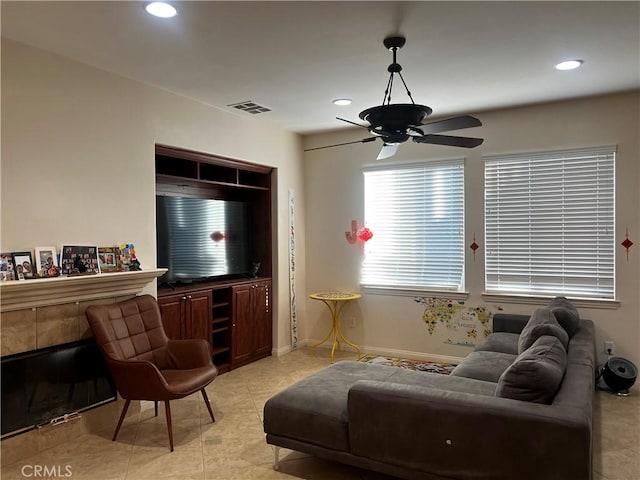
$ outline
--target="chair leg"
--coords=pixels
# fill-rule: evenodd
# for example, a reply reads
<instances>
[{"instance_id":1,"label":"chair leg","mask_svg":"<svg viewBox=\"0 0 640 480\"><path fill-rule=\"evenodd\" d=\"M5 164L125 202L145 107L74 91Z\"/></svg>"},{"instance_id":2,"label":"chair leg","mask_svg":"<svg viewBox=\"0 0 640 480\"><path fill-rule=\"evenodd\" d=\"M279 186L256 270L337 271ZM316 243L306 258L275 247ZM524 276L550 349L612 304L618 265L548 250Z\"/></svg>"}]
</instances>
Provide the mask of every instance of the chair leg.
<instances>
[{"instance_id":1,"label":"chair leg","mask_svg":"<svg viewBox=\"0 0 640 480\"><path fill-rule=\"evenodd\" d=\"M166 399L165 404L166 420L167 424L170 446L170 451L172 452L174 451L173 438L172 425L171 418L170 401Z\"/></svg>"},{"instance_id":2,"label":"chair leg","mask_svg":"<svg viewBox=\"0 0 640 480\"><path fill-rule=\"evenodd\" d=\"M209 413L213 423L215 423L215 420L214 415L212 411L208 397L206 393L205 388L202 388L201 391L204 401Z\"/></svg>"},{"instance_id":3,"label":"chair leg","mask_svg":"<svg viewBox=\"0 0 640 480\"><path fill-rule=\"evenodd\" d=\"M155 415L157 418L158 414L158 401L154 401L154 407Z\"/></svg>"},{"instance_id":4,"label":"chair leg","mask_svg":"<svg viewBox=\"0 0 640 480\"><path fill-rule=\"evenodd\" d=\"M124 405L118 422L113 436L111 441L115 441L127 412L130 404L130 400L127 399Z\"/></svg>"}]
</instances>

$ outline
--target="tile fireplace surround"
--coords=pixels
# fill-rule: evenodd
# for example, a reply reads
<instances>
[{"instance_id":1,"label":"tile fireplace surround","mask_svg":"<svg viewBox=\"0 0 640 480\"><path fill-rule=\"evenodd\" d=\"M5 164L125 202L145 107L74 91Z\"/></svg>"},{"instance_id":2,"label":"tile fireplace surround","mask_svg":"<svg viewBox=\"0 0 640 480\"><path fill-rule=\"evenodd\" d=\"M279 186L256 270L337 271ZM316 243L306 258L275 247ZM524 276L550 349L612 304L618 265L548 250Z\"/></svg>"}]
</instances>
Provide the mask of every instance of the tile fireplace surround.
<instances>
[{"instance_id":1,"label":"tile fireplace surround","mask_svg":"<svg viewBox=\"0 0 640 480\"><path fill-rule=\"evenodd\" d=\"M151 282L164 273L166 269L152 269L135 272L125 272L73 277L5 282L0 284L0 356L26 352L92 337L85 316L85 310L89 305L99 303L112 303L137 295ZM82 413L81 418L67 423L29 431L19 435L36 437L37 451L44 450L97 428L102 428L105 422L112 423L114 412L120 408L119 402L114 402ZM2 441L2 457L18 460L36 452L17 448L14 452L10 444L17 445L21 442L8 442Z\"/></svg>"}]
</instances>

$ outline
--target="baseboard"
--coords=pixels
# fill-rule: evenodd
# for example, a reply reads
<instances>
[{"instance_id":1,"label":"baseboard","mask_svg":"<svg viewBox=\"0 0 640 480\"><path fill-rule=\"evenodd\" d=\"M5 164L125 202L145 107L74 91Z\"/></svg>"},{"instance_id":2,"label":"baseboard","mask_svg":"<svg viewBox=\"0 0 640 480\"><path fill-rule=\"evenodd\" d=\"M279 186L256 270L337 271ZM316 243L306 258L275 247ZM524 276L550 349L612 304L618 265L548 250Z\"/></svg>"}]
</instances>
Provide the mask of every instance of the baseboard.
<instances>
[{"instance_id":1,"label":"baseboard","mask_svg":"<svg viewBox=\"0 0 640 480\"><path fill-rule=\"evenodd\" d=\"M271 351L271 355L275 357L279 357L291 352L292 350L292 346L290 345L286 345L286 346L278 348L273 348Z\"/></svg>"},{"instance_id":2,"label":"baseboard","mask_svg":"<svg viewBox=\"0 0 640 480\"><path fill-rule=\"evenodd\" d=\"M439 363L450 363L459 364L463 359L463 357L446 356L428 353L394 349L364 345L360 347L363 354L371 354L390 357L396 357L417 360L421 360ZM316 344L317 341L308 339L306 340L299 341L299 346L308 346ZM330 349L332 343L328 342L317 347L318 348ZM352 347L345 347L349 351L353 351Z\"/></svg>"}]
</instances>

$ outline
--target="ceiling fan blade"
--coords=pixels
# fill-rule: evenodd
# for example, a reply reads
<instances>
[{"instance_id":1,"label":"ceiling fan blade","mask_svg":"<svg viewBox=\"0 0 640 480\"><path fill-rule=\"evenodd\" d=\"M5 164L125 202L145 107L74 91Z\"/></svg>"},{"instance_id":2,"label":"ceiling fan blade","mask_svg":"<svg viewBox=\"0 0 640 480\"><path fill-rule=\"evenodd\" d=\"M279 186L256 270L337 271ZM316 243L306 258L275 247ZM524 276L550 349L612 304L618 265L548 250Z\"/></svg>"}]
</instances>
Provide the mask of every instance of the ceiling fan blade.
<instances>
[{"instance_id":1,"label":"ceiling fan blade","mask_svg":"<svg viewBox=\"0 0 640 480\"><path fill-rule=\"evenodd\" d=\"M368 127L364 125L359 124L355 122L338 117L335 118L337 119L344 122L352 124L359 127L367 129Z\"/></svg>"},{"instance_id":2,"label":"ceiling fan blade","mask_svg":"<svg viewBox=\"0 0 640 480\"><path fill-rule=\"evenodd\" d=\"M310 151L322 149L329 148L346 145L360 143L367 143L373 141L377 139L377 137L369 137L364 139L356 141L342 143L325 146L306 149L303 151Z\"/></svg>"},{"instance_id":3,"label":"ceiling fan blade","mask_svg":"<svg viewBox=\"0 0 640 480\"><path fill-rule=\"evenodd\" d=\"M481 121L474 117L466 115L429 123L419 126L425 135L447 131L474 127L482 125Z\"/></svg>"},{"instance_id":4,"label":"ceiling fan blade","mask_svg":"<svg viewBox=\"0 0 640 480\"><path fill-rule=\"evenodd\" d=\"M417 143L426 143L449 146L454 146L468 148L473 148L483 143L483 139L479 138L465 137L442 135L434 135L430 134L422 137L413 137L413 141Z\"/></svg>"},{"instance_id":5,"label":"ceiling fan blade","mask_svg":"<svg viewBox=\"0 0 640 480\"><path fill-rule=\"evenodd\" d=\"M380 160L388 158L394 156L398 149L400 144L398 143L389 144L385 143L382 148L378 156L377 155L377 160Z\"/></svg>"}]
</instances>

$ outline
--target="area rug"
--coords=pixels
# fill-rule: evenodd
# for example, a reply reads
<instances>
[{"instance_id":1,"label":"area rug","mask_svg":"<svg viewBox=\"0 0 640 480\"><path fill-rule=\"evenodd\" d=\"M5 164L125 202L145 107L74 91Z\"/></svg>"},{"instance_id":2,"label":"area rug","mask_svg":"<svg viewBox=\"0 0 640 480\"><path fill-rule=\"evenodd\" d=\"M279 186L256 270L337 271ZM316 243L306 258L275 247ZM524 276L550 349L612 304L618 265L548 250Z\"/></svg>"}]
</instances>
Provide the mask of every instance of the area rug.
<instances>
[{"instance_id":1,"label":"area rug","mask_svg":"<svg viewBox=\"0 0 640 480\"><path fill-rule=\"evenodd\" d=\"M415 360L391 357L378 356L372 354L368 354L361 357L358 361L373 364L391 366L414 370L449 375L457 365L454 364L432 362L421 360Z\"/></svg>"}]
</instances>

